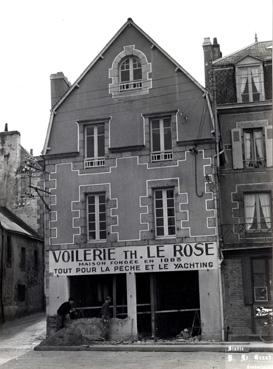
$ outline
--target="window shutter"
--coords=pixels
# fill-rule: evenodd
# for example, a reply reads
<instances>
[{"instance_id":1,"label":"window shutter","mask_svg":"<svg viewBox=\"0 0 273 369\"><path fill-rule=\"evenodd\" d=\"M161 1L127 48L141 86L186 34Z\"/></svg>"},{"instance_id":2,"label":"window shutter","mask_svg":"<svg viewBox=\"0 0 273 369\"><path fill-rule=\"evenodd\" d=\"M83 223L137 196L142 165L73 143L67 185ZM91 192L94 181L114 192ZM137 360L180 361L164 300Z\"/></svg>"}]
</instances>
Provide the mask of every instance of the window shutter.
<instances>
[{"instance_id":1,"label":"window shutter","mask_svg":"<svg viewBox=\"0 0 273 369\"><path fill-rule=\"evenodd\" d=\"M272 126L268 126L270 127L265 127L265 139L266 157L266 166L269 167L273 166L273 153L272 149L273 143L273 130Z\"/></svg>"},{"instance_id":2,"label":"window shutter","mask_svg":"<svg viewBox=\"0 0 273 369\"><path fill-rule=\"evenodd\" d=\"M243 161L242 142L241 129L239 128L235 128L231 130L232 142L232 146L233 164L233 168L236 169L242 169L243 167Z\"/></svg>"},{"instance_id":3,"label":"window shutter","mask_svg":"<svg viewBox=\"0 0 273 369\"><path fill-rule=\"evenodd\" d=\"M246 256L243 256L242 259L242 276L244 296L244 301L245 305L249 305L253 304L253 295L252 284L251 265L251 261L250 257Z\"/></svg>"}]
</instances>

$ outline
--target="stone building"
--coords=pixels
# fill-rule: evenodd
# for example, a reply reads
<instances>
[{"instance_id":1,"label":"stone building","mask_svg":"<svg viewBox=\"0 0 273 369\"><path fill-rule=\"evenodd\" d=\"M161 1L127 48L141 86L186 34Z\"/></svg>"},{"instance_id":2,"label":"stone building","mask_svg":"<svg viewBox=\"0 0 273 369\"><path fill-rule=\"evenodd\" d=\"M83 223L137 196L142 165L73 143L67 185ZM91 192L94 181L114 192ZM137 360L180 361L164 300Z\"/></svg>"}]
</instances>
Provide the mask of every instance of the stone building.
<instances>
[{"instance_id":1,"label":"stone building","mask_svg":"<svg viewBox=\"0 0 273 369\"><path fill-rule=\"evenodd\" d=\"M215 153L214 123L207 91L135 23L129 19L71 86L61 72L51 76L52 108L43 154L46 162L46 190L50 192L50 218L46 225L45 237L46 259L46 289L48 333L55 329L55 319L58 306L72 295L85 318L99 318L101 305L108 294L112 297L111 337L173 337L186 328L206 339L221 339L223 319L215 194L211 188L214 181L213 160Z\"/></svg>"},{"instance_id":2,"label":"stone building","mask_svg":"<svg viewBox=\"0 0 273 369\"><path fill-rule=\"evenodd\" d=\"M39 164L20 144L20 133L16 131L8 131L7 124L4 132L0 132L0 256L0 317L1 321L42 310L44 305L43 277L43 208L39 203L39 198L33 189L41 180L41 173ZM30 163L37 165L36 169L30 167ZM33 185L33 188L28 187Z\"/></svg>"},{"instance_id":3,"label":"stone building","mask_svg":"<svg viewBox=\"0 0 273 369\"><path fill-rule=\"evenodd\" d=\"M273 176L272 159L272 42L258 42L257 40L252 44L223 58L216 38L211 45L209 37L203 43L205 67L206 86L214 97L216 114L219 129L217 136L219 142L221 155L219 175L220 196L219 200L221 231L221 249L223 254L224 308L226 337L230 339L248 338L255 337L260 332L261 320L255 316L255 310L257 306L272 307L272 206Z\"/></svg>"}]
</instances>

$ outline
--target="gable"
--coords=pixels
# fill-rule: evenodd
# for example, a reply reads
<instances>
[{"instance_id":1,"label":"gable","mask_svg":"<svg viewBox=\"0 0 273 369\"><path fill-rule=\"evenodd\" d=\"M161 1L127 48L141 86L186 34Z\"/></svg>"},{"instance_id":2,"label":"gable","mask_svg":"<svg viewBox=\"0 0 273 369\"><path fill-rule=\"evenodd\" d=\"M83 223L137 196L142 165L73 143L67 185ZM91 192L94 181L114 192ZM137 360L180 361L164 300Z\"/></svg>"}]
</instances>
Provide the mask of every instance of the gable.
<instances>
[{"instance_id":1,"label":"gable","mask_svg":"<svg viewBox=\"0 0 273 369\"><path fill-rule=\"evenodd\" d=\"M239 61L238 61L236 65L239 66L244 66L256 64L261 64L261 60L259 58L255 58L250 56L246 56L248 57L245 57Z\"/></svg>"},{"instance_id":2,"label":"gable","mask_svg":"<svg viewBox=\"0 0 273 369\"><path fill-rule=\"evenodd\" d=\"M79 121L93 121L105 119L109 122L110 148L137 146L143 146L145 139L143 133L143 115L159 111L186 110L188 105L194 121L199 119L200 113L196 107L191 107L192 103L205 92L204 88L197 82L150 38L131 21L126 24L117 34L82 74L66 94L53 109L45 144L44 153L53 154L78 152L81 139L79 135ZM126 93L113 99L111 91L111 85L113 88L113 64L117 57L129 49L146 61L147 90L145 96Z\"/></svg>"}]
</instances>

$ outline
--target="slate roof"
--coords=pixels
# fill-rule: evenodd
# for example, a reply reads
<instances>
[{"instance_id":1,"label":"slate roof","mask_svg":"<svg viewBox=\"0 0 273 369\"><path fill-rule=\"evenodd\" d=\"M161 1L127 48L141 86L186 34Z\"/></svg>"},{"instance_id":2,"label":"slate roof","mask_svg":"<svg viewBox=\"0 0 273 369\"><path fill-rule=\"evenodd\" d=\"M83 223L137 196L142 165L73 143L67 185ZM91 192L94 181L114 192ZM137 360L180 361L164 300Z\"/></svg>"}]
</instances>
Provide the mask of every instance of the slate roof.
<instances>
[{"instance_id":1,"label":"slate roof","mask_svg":"<svg viewBox=\"0 0 273 369\"><path fill-rule=\"evenodd\" d=\"M14 233L18 233L23 235L29 237L41 240L42 242L42 238L34 230L18 217L14 214L8 209L4 207L0 207L0 223L3 228L8 231Z\"/></svg>"},{"instance_id":2,"label":"slate roof","mask_svg":"<svg viewBox=\"0 0 273 369\"><path fill-rule=\"evenodd\" d=\"M264 41L262 42L256 42L236 52L229 55L216 60L213 63L214 66L220 66L230 64L236 64L243 59L248 56L251 57L256 58L262 61L272 60L272 41Z\"/></svg>"}]
</instances>

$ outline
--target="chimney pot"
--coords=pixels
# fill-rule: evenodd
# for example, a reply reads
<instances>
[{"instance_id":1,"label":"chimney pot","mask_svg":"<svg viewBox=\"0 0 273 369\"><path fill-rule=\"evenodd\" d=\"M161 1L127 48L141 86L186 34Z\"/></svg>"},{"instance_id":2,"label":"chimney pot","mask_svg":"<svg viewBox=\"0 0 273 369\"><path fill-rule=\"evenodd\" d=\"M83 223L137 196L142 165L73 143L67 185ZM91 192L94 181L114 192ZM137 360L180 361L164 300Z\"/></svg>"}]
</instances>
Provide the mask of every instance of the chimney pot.
<instances>
[{"instance_id":1,"label":"chimney pot","mask_svg":"<svg viewBox=\"0 0 273 369\"><path fill-rule=\"evenodd\" d=\"M4 131L7 132L8 132L8 123L5 123L5 126Z\"/></svg>"},{"instance_id":2,"label":"chimney pot","mask_svg":"<svg viewBox=\"0 0 273 369\"><path fill-rule=\"evenodd\" d=\"M210 37L205 37L203 42L203 46L207 46L211 45Z\"/></svg>"}]
</instances>

